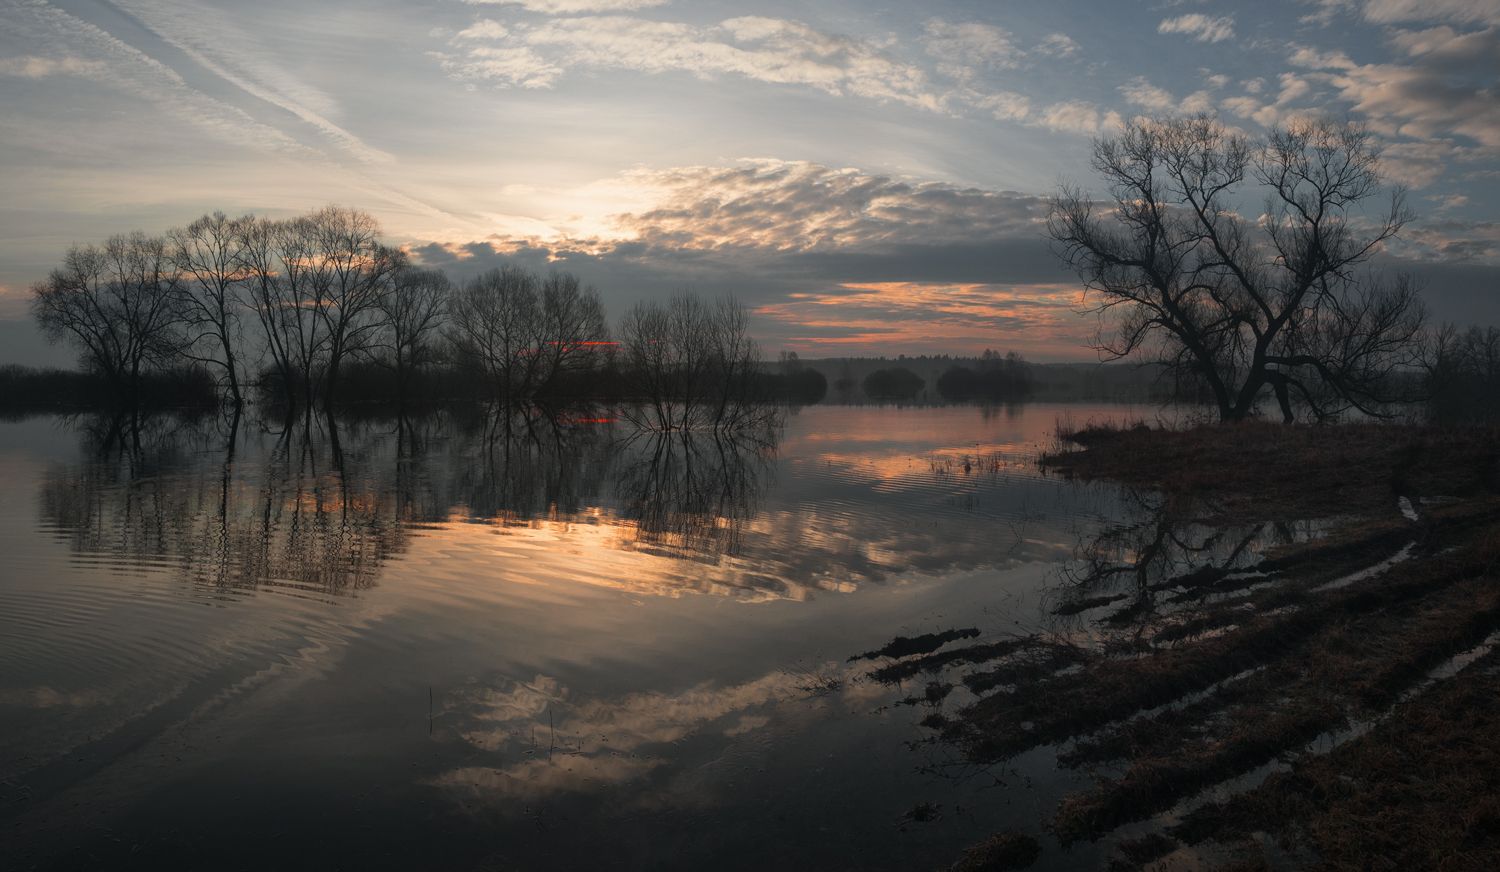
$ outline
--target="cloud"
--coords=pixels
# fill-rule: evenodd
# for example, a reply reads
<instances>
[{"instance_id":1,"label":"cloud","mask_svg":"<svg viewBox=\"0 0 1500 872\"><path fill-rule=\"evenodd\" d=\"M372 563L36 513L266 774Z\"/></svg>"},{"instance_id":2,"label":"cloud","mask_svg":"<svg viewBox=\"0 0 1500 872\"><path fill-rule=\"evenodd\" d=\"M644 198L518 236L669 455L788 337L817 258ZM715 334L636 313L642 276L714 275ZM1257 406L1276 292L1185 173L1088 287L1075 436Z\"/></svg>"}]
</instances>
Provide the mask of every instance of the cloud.
<instances>
[{"instance_id":1,"label":"cloud","mask_svg":"<svg viewBox=\"0 0 1500 872\"><path fill-rule=\"evenodd\" d=\"M475 33L453 41L457 54L440 56L445 70L456 79L489 81L501 86L551 88L563 74L575 68L598 70L621 69L650 74L683 72L702 77L729 75L767 83L804 85L832 94L857 96L939 111L944 103L920 68L895 60L874 43L825 33L796 21L754 16L731 18L711 27L619 16L557 18L512 26L505 34L482 42Z\"/></svg>"},{"instance_id":2,"label":"cloud","mask_svg":"<svg viewBox=\"0 0 1500 872\"><path fill-rule=\"evenodd\" d=\"M274 57L258 37L235 25L227 15L199 4L173 0L114 0L115 4L132 14L137 20L203 68L252 97L283 110L309 126L342 151L365 163L389 163L392 155L372 147L328 117L339 110L334 99L288 74L285 65L267 59Z\"/></svg>"},{"instance_id":3,"label":"cloud","mask_svg":"<svg viewBox=\"0 0 1500 872\"><path fill-rule=\"evenodd\" d=\"M1019 285L995 283L902 282L845 283L830 291L793 294L792 300L760 306L755 313L781 324L796 341L838 355L842 347L857 346L914 351L933 347L975 349L996 343L996 337L1006 337L1007 347L1026 353L1055 353L1057 348L1080 345L1081 290L1071 283Z\"/></svg>"},{"instance_id":4,"label":"cloud","mask_svg":"<svg viewBox=\"0 0 1500 872\"><path fill-rule=\"evenodd\" d=\"M1446 21L1462 24L1500 24L1500 5L1491 0L1367 0L1363 5L1363 15L1367 21L1385 24L1401 22L1426 21Z\"/></svg>"},{"instance_id":5,"label":"cloud","mask_svg":"<svg viewBox=\"0 0 1500 872\"><path fill-rule=\"evenodd\" d=\"M1212 17L1197 12L1162 20L1158 26L1158 34L1183 34L1192 36L1198 42L1216 43L1230 39L1235 35L1233 17Z\"/></svg>"},{"instance_id":6,"label":"cloud","mask_svg":"<svg viewBox=\"0 0 1500 872\"><path fill-rule=\"evenodd\" d=\"M978 22L952 23L935 18L926 22L921 41L928 54L939 60L939 70L962 81L972 78L982 69L1009 69L1017 67L1026 54L1015 44L1012 34L1003 28Z\"/></svg>"},{"instance_id":7,"label":"cloud","mask_svg":"<svg viewBox=\"0 0 1500 872\"><path fill-rule=\"evenodd\" d=\"M1470 220L1448 217L1424 220L1408 225L1398 239L1388 247L1392 255L1406 260L1450 264L1472 263L1500 267L1500 220ZM1440 210L1463 205L1464 198L1460 197L1458 202L1450 206L1446 204Z\"/></svg>"},{"instance_id":8,"label":"cloud","mask_svg":"<svg viewBox=\"0 0 1500 872\"><path fill-rule=\"evenodd\" d=\"M104 87L147 101L165 115L232 144L306 157L317 155L278 129L257 121L243 110L213 98L188 85L178 72L102 29L64 11L43 3L14 4L5 22L14 40L31 46L37 60L21 66L33 70L52 69L83 77ZM68 60L86 57L83 63Z\"/></svg>"},{"instance_id":9,"label":"cloud","mask_svg":"<svg viewBox=\"0 0 1500 872\"><path fill-rule=\"evenodd\" d=\"M1265 81L1258 78L1243 83L1247 94L1222 99L1220 106L1240 118L1249 119L1267 127L1280 123L1299 113L1294 104L1311 94L1312 88L1307 79L1294 73L1283 73L1278 76L1278 90L1274 100L1261 97L1265 87Z\"/></svg>"},{"instance_id":10,"label":"cloud","mask_svg":"<svg viewBox=\"0 0 1500 872\"><path fill-rule=\"evenodd\" d=\"M615 184L642 191L643 206L611 217L611 236L506 237L416 245L410 250L419 261L464 275L511 261L537 269L566 268L628 300L673 287L693 287L705 293L732 292L762 311L770 339L793 338L807 348L826 340L844 347L866 341L871 351L898 343L913 351L943 339L947 347L982 349L997 325L1037 324L1029 318L1065 319L1067 289L1076 288L1041 233L1048 204L1043 197L910 180L803 162L752 160L729 166L691 166L658 171L638 170ZM980 301L987 294L1012 300L1009 320L996 309L965 327L963 317L981 313L980 307L918 316L932 299ZM1051 327L1032 338L1055 347L1077 348L1086 338L1078 328L1067 341L1054 342ZM878 295L889 297L890 312L879 313L870 305ZM816 312L820 318L801 325L785 316ZM813 306L821 294L848 307ZM1060 304L1042 314L1041 299Z\"/></svg>"},{"instance_id":11,"label":"cloud","mask_svg":"<svg viewBox=\"0 0 1500 872\"><path fill-rule=\"evenodd\" d=\"M1079 44L1066 34L1058 32L1049 35L1040 42L1035 49L1036 53L1047 57L1068 58L1074 57L1080 50Z\"/></svg>"},{"instance_id":12,"label":"cloud","mask_svg":"<svg viewBox=\"0 0 1500 872\"><path fill-rule=\"evenodd\" d=\"M1128 102L1156 115L1171 114L1191 114L1210 111L1213 107L1212 95L1206 90L1195 91L1179 101L1171 92L1152 84L1144 76L1137 76L1117 88Z\"/></svg>"},{"instance_id":13,"label":"cloud","mask_svg":"<svg viewBox=\"0 0 1500 872\"><path fill-rule=\"evenodd\" d=\"M59 75L70 75L86 77L97 77L105 72L103 64L98 61L69 56L53 58L29 55L0 58L0 75L13 76L32 79L39 79Z\"/></svg>"},{"instance_id":14,"label":"cloud","mask_svg":"<svg viewBox=\"0 0 1500 872\"><path fill-rule=\"evenodd\" d=\"M481 19L469 27L457 33L454 39L463 40L501 39L509 35L509 30L499 23L491 19Z\"/></svg>"},{"instance_id":15,"label":"cloud","mask_svg":"<svg viewBox=\"0 0 1500 872\"><path fill-rule=\"evenodd\" d=\"M1088 135L1099 135L1117 131L1123 127L1123 119L1117 111L1103 110L1091 102L1072 100L1051 104L1043 109L1036 121L1037 125L1054 131Z\"/></svg>"},{"instance_id":16,"label":"cloud","mask_svg":"<svg viewBox=\"0 0 1500 872\"><path fill-rule=\"evenodd\" d=\"M1493 25L1500 24L1500 6L1490 0L1302 0L1318 8L1315 12L1303 17L1304 22L1327 25L1342 12L1355 12L1365 21L1378 24L1425 22L1439 22Z\"/></svg>"},{"instance_id":17,"label":"cloud","mask_svg":"<svg viewBox=\"0 0 1500 872\"><path fill-rule=\"evenodd\" d=\"M1500 153L1500 95L1494 88L1493 76L1484 71L1487 65L1454 65L1429 41L1407 40L1408 50L1419 49L1412 63L1358 63L1343 52L1324 52L1302 46L1291 55L1292 64L1314 71L1311 75L1335 88L1338 98L1366 117L1377 130L1388 135L1427 141L1454 134L1472 140L1491 154ZM1481 49L1463 47L1465 56L1498 50L1492 46Z\"/></svg>"},{"instance_id":18,"label":"cloud","mask_svg":"<svg viewBox=\"0 0 1500 872\"><path fill-rule=\"evenodd\" d=\"M671 0L462 0L469 5L492 5L515 6L530 12L552 15L575 15L582 14L633 11L667 5Z\"/></svg>"},{"instance_id":19,"label":"cloud","mask_svg":"<svg viewBox=\"0 0 1500 872\"><path fill-rule=\"evenodd\" d=\"M1030 117L1031 107L1029 99L1023 95L1008 91L997 91L986 93L975 93L967 97L967 101L975 107L989 112L996 120L1013 121L1023 121Z\"/></svg>"}]
</instances>

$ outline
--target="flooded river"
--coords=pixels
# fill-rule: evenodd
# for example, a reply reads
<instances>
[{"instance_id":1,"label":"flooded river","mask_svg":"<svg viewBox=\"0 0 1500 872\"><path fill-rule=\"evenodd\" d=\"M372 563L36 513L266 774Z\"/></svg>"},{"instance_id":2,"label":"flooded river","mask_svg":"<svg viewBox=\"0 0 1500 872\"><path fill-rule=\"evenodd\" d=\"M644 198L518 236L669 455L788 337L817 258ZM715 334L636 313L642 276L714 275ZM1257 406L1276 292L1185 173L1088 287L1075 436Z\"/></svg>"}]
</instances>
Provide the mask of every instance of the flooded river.
<instances>
[{"instance_id":1,"label":"flooded river","mask_svg":"<svg viewBox=\"0 0 1500 872\"><path fill-rule=\"evenodd\" d=\"M815 406L786 415L779 427L736 436L637 433L608 412L543 419L314 422L289 429L242 421L152 419L122 431L85 416L0 423L0 739L0 868L409 869L934 868L998 829L1033 830L1072 781L1039 752L999 769L973 769L924 737L921 707L897 704L912 691L867 680L871 662L848 659L901 635L976 626L986 637L1035 630L1045 621L1045 592L1084 535L1122 512L1119 492L1045 478L1034 463L1059 419L1125 418L1126 408L1034 405L1007 409Z\"/></svg>"}]
</instances>

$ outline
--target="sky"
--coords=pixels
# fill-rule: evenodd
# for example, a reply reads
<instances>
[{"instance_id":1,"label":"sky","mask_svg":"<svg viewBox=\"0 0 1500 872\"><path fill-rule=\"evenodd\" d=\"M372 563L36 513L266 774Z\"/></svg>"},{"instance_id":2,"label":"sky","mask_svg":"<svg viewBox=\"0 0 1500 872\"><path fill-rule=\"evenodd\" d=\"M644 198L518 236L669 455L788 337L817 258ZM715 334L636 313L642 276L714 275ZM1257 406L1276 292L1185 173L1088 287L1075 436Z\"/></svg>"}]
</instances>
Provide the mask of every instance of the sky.
<instances>
[{"instance_id":1,"label":"sky","mask_svg":"<svg viewBox=\"0 0 1500 872\"><path fill-rule=\"evenodd\" d=\"M1500 325L1500 0L1291 0L1251 3L1193 2L803 0L255 0L0 0L0 360L62 364L72 356L44 346L25 317L29 290L69 247L135 228L159 233L209 211L287 216L332 202L367 210L414 259L461 279L502 263L571 270L599 287L612 316L641 300L685 290L734 295L751 307L762 346L810 357L1016 350L1035 360L1089 360L1096 321L1042 233L1047 199L1064 182L1092 187L1089 144L1135 116L1210 111L1252 135L1306 113L1364 122L1380 140L1386 177L1406 187L1418 218L1378 261L1416 274L1438 320Z\"/></svg>"}]
</instances>

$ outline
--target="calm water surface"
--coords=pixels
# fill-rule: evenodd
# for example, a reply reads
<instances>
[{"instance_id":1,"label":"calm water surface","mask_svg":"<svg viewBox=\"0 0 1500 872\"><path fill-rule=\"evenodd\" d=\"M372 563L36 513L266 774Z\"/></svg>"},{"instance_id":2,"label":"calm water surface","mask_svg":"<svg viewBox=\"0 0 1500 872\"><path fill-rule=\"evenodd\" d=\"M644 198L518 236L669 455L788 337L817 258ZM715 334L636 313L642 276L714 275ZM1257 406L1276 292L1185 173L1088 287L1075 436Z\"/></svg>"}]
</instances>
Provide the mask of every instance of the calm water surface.
<instances>
[{"instance_id":1,"label":"calm water surface","mask_svg":"<svg viewBox=\"0 0 1500 872\"><path fill-rule=\"evenodd\" d=\"M1070 782L1039 752L1000 770L973 770L924 740L923 707L895 704L911 692L865 680L871 661L846 662L898 635L975 625L989 638L1042 625L1047 588L1084 533L1121 512L1119 493L1041 477L1033 461L1059 419L1124 418L1127 409L1035 405L1008 410L815 406L788 416L779 431L752 439L641 435L603 415L539 421L325 422L284 434L244 421L231 447L222 422L147 421L122 450L101 420L40 418L0 426L0 868L650 868L937 868L982 836L1008 827L1032 830ZM1055 860L1060 869L1092 857L1087 846Z\"/></svg>"}]
</instances>

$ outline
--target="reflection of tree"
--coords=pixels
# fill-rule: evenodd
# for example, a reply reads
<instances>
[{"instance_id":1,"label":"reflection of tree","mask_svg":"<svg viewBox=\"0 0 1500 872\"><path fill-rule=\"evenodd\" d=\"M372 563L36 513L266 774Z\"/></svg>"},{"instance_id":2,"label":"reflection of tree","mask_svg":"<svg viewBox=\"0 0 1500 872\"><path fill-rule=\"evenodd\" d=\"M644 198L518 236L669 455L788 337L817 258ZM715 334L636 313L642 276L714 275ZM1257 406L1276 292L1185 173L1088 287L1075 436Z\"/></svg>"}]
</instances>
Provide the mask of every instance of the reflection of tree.
<instances>
[{"instance_id":1,"label":"reflection of tree","mask_svg":"<svg viewBox=\"0 0 1500 872\"><path fill-rule=\"evenodd\" d=\"M284 429L261 463L238 459L242 434L216 432L214 425L157 418L136 427L122 449L114 439L101 444L93 435L102 425L91 420L83 425L85 456L78 464L53 468L44 481L41 498L43 515L80 554L101 555L121 566L176 566L196 587L217 588L291 587L328 594L372 586L382 562L406 548L408 523L431 515L431 501L394 486L365 464L367 432L350 442L354 450L342 449L332 420ZM223 460L206 463L184 449L196 443L200 451L217 443ZM345 466L346 457L359 458L352 470Z\"/></svg>"},{"instance_id":2,"label":"reflection of tree","mask_svg":"<svg viewBox=\"0 0 1500 872\"><path fill-rule=\"evenodd\" d=\"M1138 636L1182 617L1187 605L1198 602L1202 597L1239 590L1255 582L1262 551L1268 547L1292 542L1306 533L1294 524L1277 522L1219 525L1204 520L1213 516L1212 507L1129 490L1126 494L1128 517L1082 538L1075 552L1075 561L1061 570L1065 582L1056 612L1073 614L1110 605L1111 611L1102 619L1106 626L1129 629Z\"/></svg>"},{"instance_id":3,"label":"reflection of tree","mask_svg":"<svg viewBox=\"0 0 1500 872\"><path fill-rule=\"evenodd\" d=\"M767 428L757 430L692 432L685 431L637 433L619 446L626 457L616 484L625 516L635 522L640 541L674 551L705 554L735 553L740 547L744 528L753 515L766 483L770 455L775 446L774 430Z\"/></svg>"},{"instance_id":4,"label":"reflection of tree","mask_svg":"<svg viewBox=\"0 0 1500 872\"><path fill-rule=\"evenodd\" d=\"M585 502L596 495L600 481L609 475L610 455L607 449L611 420L600 412L586 408L562 412L532 406L499 407L474 424L460 443L453 478L454 499L473 517L511 522L535 518L577 514L585 508Z\"/></svg>"}]
</instances>

